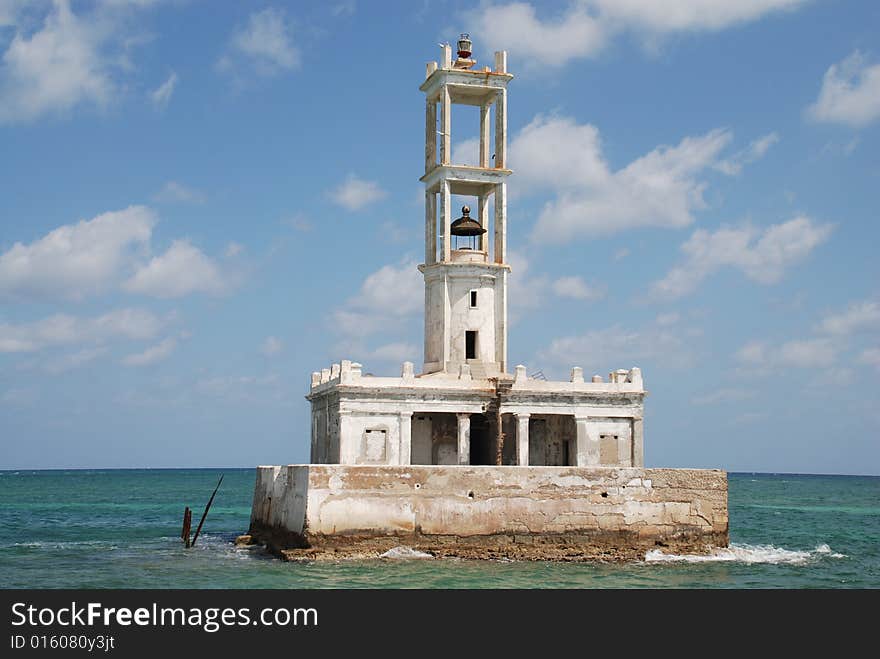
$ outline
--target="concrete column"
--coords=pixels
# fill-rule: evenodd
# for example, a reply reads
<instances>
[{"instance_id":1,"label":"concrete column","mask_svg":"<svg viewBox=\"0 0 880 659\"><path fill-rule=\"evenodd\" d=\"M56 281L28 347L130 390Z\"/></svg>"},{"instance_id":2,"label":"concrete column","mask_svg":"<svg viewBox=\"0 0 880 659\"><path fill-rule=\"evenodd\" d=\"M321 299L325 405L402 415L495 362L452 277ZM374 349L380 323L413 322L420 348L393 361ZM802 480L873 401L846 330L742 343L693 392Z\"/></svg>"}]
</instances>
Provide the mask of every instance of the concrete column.
<instances>
[{"instance_id":1,"label":"concrete column","mask_svg":"<svg viewBox=\"0 0 880 659\"><path fill-rule=\"evenodd\" d=\"M407 465L411 464L411 449L412 435L411 430L412 412L401 412L399 415L399 435L400 439L399 464L403 465Z\"/></svg>"},{"instance_id":2,"label":"concrete column","mask_svg":"<svg viewBox=\"0 0 880 659\"><path fill-rule=\"evenodd\" d=\"M590 432L589 428L588 417L575 417L576 427L577 461L577 466L591 466L599 464L599 441L595 434Z\"/></svg>"},{"instance_id":3,"label":"concrete column","mask_svg":"<svg viewBox=\"0 0 880 659\"><path fill-rule=\"evenodd\" d=\"M506 263L506 222L507 184L503 182L495 185L495 206L494 229L494 261L497 263Z\"/></svg>"},{"instance_id":4,"label":"concrete column","mask_svg":"<svg viewBox=\"0 0 880 659\"><path fill-rule=\"evenodd\" d=\"M529 466L529 426L530 414L516 414L517 426L517 464L520 466Z\"/></svg>"},{"instance_id":5,"label":"concrete column","mask_svg":"<svg viewBox=\"0 0 880 659\"><path fill-rule=\"evenodd\" d=\"M442 226L441 239L441 262L447 262L451 261L451 250L452 246L451 225L452 220L451 197L450 186L448 181L444 179L440 183L440 221Z\"/></svg>"},{"instance_id":6,"label":"concrete column","mask_svg":"<svg viewBox=\"0 0 880 659\"><path fill-rule=\"evenodd\" d=\"M360 437L353 437L350 427L350 412L343 410L339 410L339 464L357 464L360 452Z\"/></svg>"},{"instance_id":7,"label":"concrete column","mask_svg":"<svg viewBox=\"0 0 880 659\"><path fill-rule=\"evenodd\" d=\"M466 465L470 464L470 413L457 413L458 425L458 465Z\"/></svg>"},{"instance_id":8,"label":"concrete column","mask_svg":"<svg viewBox=\"0 0 880 659\"><path fill-rule=\"evenodd\" d=\"M478 198L478 209L477 220L483 228L488 228L488 207L488 195L482 193ZM481 234L481 235L477 237L478 250L482 250L486 249L486 234Z\"/></svg>"},{"instance_id":9,"label":"concrete column","mask_svg":"<svg viewBox=\"0 0 880 659\"><path fill-rule=\"evenodd\" d=\"M479 157L479 166L485 168L491 167L490 160L490 125L489 121L490 113L490 104L482 104L480 110L480 134Z\"/></svg>"},{"instance_id":10,"label":"concrete column","mask_svg":"<svg viewBox=\"0 0 880 659\"><path fill-rule=\"evenodd\" d=\"M425 155L425 173L428 173L437 164L437 109L436 100L429 98L426 102L426 132Z\"/></svg>"},{"instance_id":11,"label":"concrete column","mask_svg":"<svg viewBox=\"0 0 880 659\"><path fill-rule=\"evenodd\" d=\"M440 96L441 113L440 130L440 165L449 165L451 156L451 100L448 86L443 85Z\"/></svg>"},{"instance_id":12,"label":"concrete column","mask_svg":"<svg viewBox=\"0 0 880 659\"><path fill-rule=\"evenodd\" d=\"M425 192L425 262L427 266L436 262L436 253L437 249L436 240L437 223L436 204L436 194L432 192Z\"/></svg>"},{"instance_id":13,"label":"concrete column","mask_svg":"<svg viewBox=\"0 0 880 659\"><path fill-rule=\"evenodd\" d=\"M496 98L495 105L495 160L494 164L496 168L506 168L507 109L507 97L506 90L500 90Z\"/></svg>"},{"instance_id":14,"label":"concrete column","mask_svg":"<svg viewBox=\"0 0 880 659\"><path fill-rule=\"evenodd\" d=\"M634 418L632 429L632 467L644 467L644 447L643 422L643 418Z\"/></svg>"}]
</instances>

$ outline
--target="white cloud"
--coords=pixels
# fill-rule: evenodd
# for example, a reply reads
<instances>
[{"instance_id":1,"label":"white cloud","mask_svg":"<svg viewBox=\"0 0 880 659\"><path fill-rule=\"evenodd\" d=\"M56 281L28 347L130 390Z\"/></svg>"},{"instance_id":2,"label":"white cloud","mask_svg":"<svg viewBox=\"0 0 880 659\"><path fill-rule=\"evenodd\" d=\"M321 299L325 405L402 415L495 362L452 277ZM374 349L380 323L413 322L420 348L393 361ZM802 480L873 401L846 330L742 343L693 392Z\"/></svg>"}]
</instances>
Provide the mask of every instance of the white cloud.
<instances>
[{"instance_id":1,"label":"white cloud","mask_svg":"<svg viewBox=\"0 0 880 659\"><path fill-rule=\"evenodd\" d=\"M727 0L668 0L664 2L653 0L586 0L588 4L596 7L604 19L636 29L657 33L669 33L685 31L717 31L756 20L775 12L794 9L805 4L809 0L738 0L734 3Z\"/></svg>"},{"instance_id":2,"label":"white cloud","mask_svg":"<svg viewBox=\"0 0 880 659\"><path fill-rule=\"evenodd\" d=\"M617 261L621 260L625 258L631 254L631 250L625 247L619 249L614 252L613 256L613 260Z\"/></svg>"},{"instance_id":3,"label":"white cloud","mask_svg":"<svg viewBox=\"0 0 880 659\"><path fill-rule=\"evenodd\" d=\"M548 347L538 352L539 366L543 368L548 364L567 367L580 364L586 371L603 374L613 369L628 368L645 359L661 361L672 367L686 367L693 363L694 357L692 350L682 333L676 330L652 326L637 331L617 326L613 326L605 329L590 331L584 334L558 338L552 341Z\"/></svg>"},{"instance_id":4,"label":"white cloud","mask_svg":"<svg viewBox=\"0 0 880 659\"><path fill-rule=\"evenodd\" d=\"M679 322L680 318L679 314L675 312L668 312L670 313L659 314L655 320L656 324L662 326L670 326L675 324Z\"/></svg>"},{"instance_id":5,"label":"white cloud","mask_svg":"<svg viewBox=\"0 0 880 659\"><path fill-rule=\"evenodd\" d=\"M260 349L262 354L268 357L280 353L283 349L283 342L278 338L274 336L268 336L263 342Z\"/></svg>"},{"instance_id":6,"label":"white cloud","mask_svg":"<svg viewBox=\"0 0 880 659\"><path fill-rule=\"evenodd\" d=\"M343 183L329 193L333 202L350 211L356 211L384 198L388 194L375 182L361 179L351 173Z\"/></svg>"},{"instance_id":7,"label":"white cloud","mask_svg":"<svg viewBox=\"0 0 880 659\"><path fill-rule=\"evenodd\" d=\"M587 284L581 277L575 276L567 276L556 279L553 283L551 288L557 296L562 297L580 300L597 300L603 298L606 291L603 286L599 286Z\"/></svg>"},{"instance_id":8,"label":"white cloud","mask_svg":"<svg viewBox=\"0 0 880 659\"><path fill-rule=\"evenodd\" d=\"M176 181L167 181L160 191L153 196L154 200L161 203L193 203L200 204L205 202L206 198L205 194L197 190Z\"/></svg>"},{"instance_id":9,"label":"white cloud","mask_svg":"<svg viewBox=\"0 0 880 659\"><path fill-rule=\"evenodd\" d=\"M260 75L269 76L296 69L300 66L301 58L299 49L295 46L291 29L282 11L270 7L251 14L246 25L234 34L231 40L230 48L235 53L244 56L247 63ZM232 55L226 55L219 60L218 65L219 70L232 70L235 66Z\"/></svg>"},{"instance_id":10,"label":"white cloud","mask_svg":"<svg viewBox=\"0 0 880 659\"><path fill-rule=\"evenodd\" d=\"M744 165L752 163L760 159L766 154L770 147L779 141L779 137L776 132L772 132L757 139L752 141L747 147L739 151L728 158L720 161L714 165L716 169L727 175L738 175L742 170Z\"/></svg>"},{"instance_id":11,"label":"white cloud","mask_svg":"<svg viewBox=\"0 0 880 659\"><path fill-rule=\"evenodd\" d=\"M840 349L837 343L828 338L820 337L788 341L778 345L774 345L763 341L752 341L743 346L736 354L738 361L743 364L753 367L759 371L786 366L802 368L825 367L832 365L835 361Z\"/></svg>"},{"instance_id":12,"label":"white cloud","mask_svg":"<svg viewBox=\"0 0 880 659\"><path fill-rule=\"evenodd\" d=\"M346 336L361 338L392 327L404 318L413 316L422 310L424 299L424 288L423 281L414 261L407 261L397 265L386 265L366 277L357 295L348 300L344 307L333 311L332 322L336 330Z\"/></svg>"},{"instance_id":13,"label":"white cloud","mask_svg":"<svg viewBox=\"0 0 880 659\"><path fill-rule=\"evenodd\" d=\"M173 71L169 76L160 86L150 93L150 97L153 104L157 109L164 110L168 105L175 90L178 80L178 75Z\"/></svg>"},{"instance_id":14,"label":"white cloud","mask_svg":"<svg viewBox=\"0 0 880 659\"><path fill-rule=\"evenodd\" d=\"M509 49L512 54L544 65L559 66L571 60L595 55L605 45L606 35L601 24L581 3L573 2L563 14L547 20L540 20L533 5L525 2L515 2L507 4L490 4L470 13L469 19L475 27L474 36L485 41L486 50Z\"/></svg>"},{"instance_id":15,"label":"white cloud","mask_svg":"<svg viewBox=\"0 0 880 659\"><path fill-rule=\"evenodd\" d=\"M76 352L57 358L51 360L45 364L44 369L51 374L57 374L73 370L88 363L105 354L109 350L103 346L97 347L85 348Z\"/></svg>"},{"instance_id":16,"label":"white cloud","mask_svg":"<svg viewBox=\"0 0 880 659\"><path fill-rule=\"evenodd\" d=\"M244 250L244 246L234 241L230 241L227 245L224 251L224 255L229 258L233 258L241 254Z\"/></svg>"},{"instance_id":17,"label":"white cloud","mask_svg":"<svg viewBox=\"0 0 880 659\"><path fill-rule=\"evenodd\" d=\"M572 0L564 11L555 16L539 15L533 3L517 2L501 4L487 4L467 15L479 48L485 43L486 50L509 49L512 55L532 65L561 66L573 60L595 56L620 33L631 32L647 40L683 32L716 31L753 21L771 13L801 7L807 0L677 0L662 2L655 0Z\"/></svg>"},{"instance_id":18,"label":"white cloud","mask_svg":"<svg viewBox=\"0 0 880 659\"><path fill-rule=\"evenodd\" d=\"M396 342L383 345L371 351L369 356L373 359L383 361L401 364L405 361L411 361L415 363L421 358L421 349L412 344L404 342Z\"/></svg>"},{"instance_id":19,"label":"white cloud","mask_svg":"<svg viewBox=\"0 0 880 659\"><path fill-rule=\"evenodd\" d=\"M171 298L184 296L193 293L222 294L229 286L215 262L198 249L185 240L175 240L164 254L154 257L122 285L128 291L160 298Z\"/></svg>"},{"instance_id":20,"label":"white cloud","mask_svg":"<svg viewBox=\"0 0 880 659\"><path fill-rule=\"evenodd\" d=\"M764 284L774 283L780 280L787 268L803 260L819 245L827 240L832 230L832 225L818 223L808 217L800 216L784 223L773 225L761 230L751 226L723 227L713 232L703 229L698 230L680 247L685 256L682 263L676 266L662 279L653 285L653 291L656 295L667 298L677 298L692 292L707 277L723 267L733 267L743 272L749 279Z\"/></svg>"},{"instance_id":21,"label":"white cloud","mask_svg":"<svg viewBox=\"0 0 880 659\"><path fill-rule=\"evenodd\" d=\"M21 353L38 351L47 347L91 343L101 343L114 339L146 340L154 337L167 322L144 309L128 308L110 312L94 318L82 318L64 314L56 314L38 321L20 324L0 323L0 353Z\"/></svg>"},{"instance_id":22,"label":"white cloud","mask_svg":"<svg viewBox=\"0 0 880 659\"><path fill-rule=\"evenodd\" d=\"M880 348L868 348L861 352L858 359L860 363L874 366L880 369Z\"/></svg>"},{"instance_id":23,"label":"white cloud","mask_svg":"<svg viewBox=\"0 0 880 659\"><path fill-rule=\"evenodd\" d=\"M538 115L513 138L510 149L512 167L517 171L519 189L527 192L544 189L555 192L557 196L543 207L532 234L533 241L549 243L567 241L577 237L603 235L640 227L682 228L694 222L694 212L706 208L703 194L707 184L701 176L718 167L723 151L733 139L730 131L717 129L702 135L685 137L677 146L660 146L615 172L603 156L599 130L590 124L577 124L572 118ZM767 137L740 153L738 166L766 151Z\"/></svg>"},{"instance_id":24,"label":"white cloud","mask_svg":"<svg viewBox=\"0 0 880 659\"><path fill-rule=\"evenodd\" d=\"M59 227L35 242L28 244L16 243L0 256L0 295L12 297L62 297L77 299L108 288L115 284L120 272L129 264L137 249L147 246L157 219L153 211L143 206L132 206L124 210L104 213L90 220Z\"/></svg>"},{"instance_id":25,"label":"white cloud","mask_svg":"<svg viewBox=\"0 0 880 659\"><path fill-rule=\"evenodd\" d=\"M846 310L840 313L827 315L822 321L819 328L821 332L833 335L850 335L865 330L880 329L880 302L868 300L851 304Z\"/></svg>"},{"instance_id":26,"label":"white cloud","mask_svg":"<svg viewBox=\"0 0 880 659\"><path fill-rule=\"evenodd\" d=\"M47 113L68 110L79 104L91 104L103 107L108 103L114 93L114 86L100 51L106 36L93 25L79 19L72 13L68 0L57 0L40 29L29 36L17 30L8 48L3 55L0 71L0 121L30 120Z\"/></svg>"},{"instance_id":27,"label":"white cloud","mask_svg":"<svg viewBox=\"0 0 880 659\"><path fill-rule=\"evenodd\" d=\"M734 388L720 388L705 394L700 395L693 398L692 403L698 405L710 405L729 402L737 402L749 399L754 398L756 394L754 390L750 390Z\"/></svg>"},{"instance_id":28,"label":"white cloud","mask_svg":"<svg viewBox=\"0 0 880 659\"><path fill-rule=\"evenodd\" d=\"M127 366L147 366L164 360L172 354L177 345L177 340L172 337L168 337L156 345L152 346L141 352L128 355L121 360L121 363Z\"/></svg>"},{"instance_id":29,"label":"white cloud","mask_svg":"<svg viewBox=\"0 0 880 659\"><path fill-rule=\"evenodd\" d=\"M818 99L807 110L807 116L816 121L839 123L857 127L865 126L880 117L880 64L869 65L865 56L858 50L839 63L831 65L824 75Z\"/></svg>"},{"instance_id":30,"label":"white cloud","mask_svg":"<svg viewBox=\"0 0 880 659\"><path fill-rule=\"evenodd\" d=\"M280 378L274 374L259 376L218 376L200 379L195 386L197 392L235 403L242 403L250 405L290 405L291 395L284 390Z\"/></svg>"}]
</instances>

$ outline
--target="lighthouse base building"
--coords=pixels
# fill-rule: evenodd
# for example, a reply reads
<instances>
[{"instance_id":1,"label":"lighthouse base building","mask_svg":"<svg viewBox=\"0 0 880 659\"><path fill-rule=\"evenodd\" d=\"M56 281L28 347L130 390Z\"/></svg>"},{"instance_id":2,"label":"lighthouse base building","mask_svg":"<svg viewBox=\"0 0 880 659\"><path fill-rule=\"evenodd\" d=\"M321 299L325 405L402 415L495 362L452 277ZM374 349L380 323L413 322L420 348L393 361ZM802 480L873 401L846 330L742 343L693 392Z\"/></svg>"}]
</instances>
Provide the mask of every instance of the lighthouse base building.
<instances>
[{"instance_id":1,"label":"lighthouse base building","mask_svg":"<svg viewBox=\"0 0 880 659\"><path fill-rule=\"evenodd\" d=\"M380 377L363 373L361 364L346 359L311 375L311 464L258 467L250 529L250 537L290 559L378 555L400 544L439 556L578 560L639 557L658 545L672 551L700 552L728 544L727 477L721 470L651 469L644 468L644 381L637 366L585 379L582 367L572 367L568 381L550 381L520 365L509 369L507 357L507 178L513 172L506 167L508 74L506 52L496 52L494 67L476 68L464 34L453 62L450 46L443 46L441 62L430 62L421 88L426 95L425 202L425 262L418 267L425 279L425 358L419 373L412 362L404 362L398 377ZM480 107L479 165L451 163L451 108L454 103ZM469 198L477 212L472 218L469 204L454 221L452 196Z\"/></svg>"}]
</instances>

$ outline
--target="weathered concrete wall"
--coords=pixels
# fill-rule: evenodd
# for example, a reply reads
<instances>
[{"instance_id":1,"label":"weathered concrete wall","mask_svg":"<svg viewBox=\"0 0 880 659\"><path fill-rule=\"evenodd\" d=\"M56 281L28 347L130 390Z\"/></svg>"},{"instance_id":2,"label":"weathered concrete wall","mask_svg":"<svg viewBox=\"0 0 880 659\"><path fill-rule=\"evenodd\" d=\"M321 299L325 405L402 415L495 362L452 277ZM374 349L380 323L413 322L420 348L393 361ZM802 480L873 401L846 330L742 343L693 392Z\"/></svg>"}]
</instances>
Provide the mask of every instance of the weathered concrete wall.
<instances>
[{"instance_id":1,"label":"weathered concrete wall","mask_svg":"<svg viewBox=\"0 0 880 659\"><path fill-rule=\"evenodd\" d=\"M294 465L258 468L250 533L279 547L315 547L343 545L353 539L391 537L425 546L425 542L443 544L464 539L472 545L475 539L495 546L505 538L528 537L567 544L596 544L627 549L643 548L659 544L696 546L726 546L728 528L726 472L715 470L559 467L417 466Z\"/></svg>"}]
</instances>

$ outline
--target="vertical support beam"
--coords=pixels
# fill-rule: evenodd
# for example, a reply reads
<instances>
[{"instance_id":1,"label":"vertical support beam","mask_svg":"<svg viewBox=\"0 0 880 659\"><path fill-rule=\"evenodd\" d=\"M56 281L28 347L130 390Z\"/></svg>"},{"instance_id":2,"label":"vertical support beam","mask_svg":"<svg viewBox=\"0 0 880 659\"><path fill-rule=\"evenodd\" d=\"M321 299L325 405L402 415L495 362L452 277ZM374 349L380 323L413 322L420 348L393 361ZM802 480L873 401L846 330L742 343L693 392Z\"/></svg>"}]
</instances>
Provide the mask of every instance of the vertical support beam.
<instances>
[{"instance_id":1,"label":"vertical support beam","mask_svg":"<svg viewBox=\"0 0 880 659\"><path fill-rule=\"evenodd\" d=\"M495 65L495 73L507 73L507 51L497 51L494 53Z\"/></svg>"},{"instance_id":2,"label":"vertical support beam","mask_svg":"<svg viewBox=\"0 0 880 659\"><path fill-rule=\"evenodd\" d=\"M494 229L494 263L506 263L506 226L507 186L506 181L495 185L495 198L494 202L495 206Z\"/></svg>"},{"instance_id":3,"label":"vertical support beam","mask_svg":"<svg viewBox=\"0 0 880 659\"><path fill-rule=\"evenodd\" d=\"M449 165L451 156L451 100L448 85L443 85L440 94L441 115L440 128L440 165Z\"/></svg>"},{"instance_id":4,"label":"vertical support beam","mask_svg":"<svg viewBox=\"0 0 880 659\"><path fill-rule=\"evenodd\" d=\"M399 464L403 465L407 465L411 464L411 453L412 435L411 430L412 412L399 412L399 435L400 439Z\"/></svg>"},{"instance_id":5,"label":"vertical support beam","mask_svg":"<svg viewBox=\"0 0 880 659\"><path fill-rule=\"evenodd\" d=\"M428 98L426 102L426 132L425 155L425 173L431 171L437 165L437 107L435 99Z\"/></svg>"},{"instance_id":6,"label":"vertical support beam","mask_svg":"<svg viewBox=\"0 0 880 659\"><path fill-rule=\"evenodd\" d=\"M530 414L516 414L517 424L517 464L520 466L529 466L529 426Z\"/></svg>"},{"instance_id":7,"label":"vertical support beam","mask_svg":"<svg viewBox=\"0 0 880 659\"><path fill-rule=\"evenodd\" d=\"M448 69L452 68L452 50L451 45L447 44L443 44L441 47L441 67L444 69Z\"/></svg>"},{"instance_id":8,"label":"vertical support beam","mask_svg":"<svg viewBox=\"0 0 880 659\"><path fill-rule=\"evenodd\" d=\"M644 467L644 451L643 418L634 418L632 424L632 467Z\"/></svg>"},{"instance_id":9,"label":"vertical support beam","mask_svg":"<svg viewBox=\"0 0 880 659\"><path fill-rule=\"evenodd\" d=\"M575 416L576 430L577 458L577 466L593 466L599 464L599 443L598 438L589 429L589 417L579 417Z\"/></svg>"},{"instance_id":10,"label":"vertical support beam","mask_svg":"<svg viewBox=\"0 0 880 659\"><path fill-rule=\"evenodd\" d=\"M494 166L497 168L506 168L507 122L507 93L505 88L498 92L495 103L495 159Z\"/></svg>"},{"instance_id":11,"label":"vertical support beam","mask_svg":"<svg viewBox=\"0 0 880 659\"><path fill-rule=\"evenodd\" d=\"M436 193L428 191L426 191L425 196L425 264L429 265L436 263L437 253L437 242L436 238L437 224L436 201Z\"/></svg>"},{"instance_id":12,"label":"vertical support beam","mask_svg":"<svg viewBox=\"0 0 880 659\"><path fill-rule=\"evenodd\" d=\"M484 193L478 196L478 209L477 220L483 228L488 229L489 224L488 217L488 210L489 206L488 201L488 195ZM481 234L478 238L478 242L477 249L482 250L486 249L486 234Z\"/></svg>"},{"instance_id":13,"label":"vertical support beam","mask_svg":"<svg viewBox=\"0 0 880 659\"><path fill-rule=\"evenodd\" d=\"M490 103L483 103L480 109L480 133L479 156L479 166L485 168L490 167L490 125L489 121L490 113Z\"/></svg>"},{"instance_id":14,"label":"vertical support beam","mask_svg":"<svg viewBox=\"0 0 880 659\"><path fill-rule=\"evenodd\" d=\"M357 464L360 456L360 450L361 446L360 437L353 437L351 425L350 412L346 410L339 410L339 426L338 430L339 436L339 464Z\"/></svg>"},{"instance_id":15,"label":"vertical support beam","mask_svg":"<svg viewBox=\"0 0 880 659\"><path fill-rule=\"evenodd\" d=\"M441 262L447 262L451 261L451 242L452 244L451 229L452 216L450 184L447 179L441 179L440 184L440 220L442 228L441 235Z\"/></svg>"},{"instance_id":16,"label":"vertical support beam","mask_svg":"<svg viewBox=\"0 0 880 659\"><path fill-rule=\"evenodd\" d=\"M496 297L495 324L496 360L499 364L500 372L506 372L507 368L507 290L509 278L509 272L504 269L496 280Z\"/></svg>"},{"instance_id":17,"label":"vertical support beam","mask_svg":"<svg viewBox=\"0 0 880 659\"><path fill-rule=\"evenodd\" d=\"M457 413L458 425L458 465L466 465L470 464L470 413Z\"/></svg>"}]
</instances>

